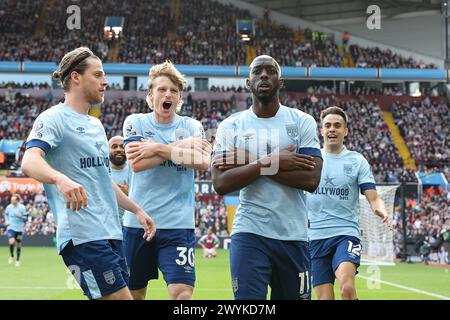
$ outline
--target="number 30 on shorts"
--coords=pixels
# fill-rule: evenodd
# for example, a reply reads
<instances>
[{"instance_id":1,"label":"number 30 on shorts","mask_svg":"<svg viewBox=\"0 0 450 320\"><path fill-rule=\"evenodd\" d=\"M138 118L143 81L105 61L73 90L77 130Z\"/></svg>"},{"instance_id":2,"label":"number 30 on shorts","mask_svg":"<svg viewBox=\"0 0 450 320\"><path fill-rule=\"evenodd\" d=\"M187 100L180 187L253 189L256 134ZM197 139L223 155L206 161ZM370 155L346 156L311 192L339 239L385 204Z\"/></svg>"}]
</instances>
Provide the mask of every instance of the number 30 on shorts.
<instances>
[{"instance_id":1,"label":"number 30 on shorts","mask_svg":"<svg viewBox=\"0 0 450 320\"><path fill-rule=\"evenodd\" d=\"M189 248L189 250L188 251L187 247L178 247L176 248L178 252L179 257L180 258L175 260L178 265L182 266L186 264L187 262L192 267L194 267L194 248Z\"/></svg>"}]
</instances>

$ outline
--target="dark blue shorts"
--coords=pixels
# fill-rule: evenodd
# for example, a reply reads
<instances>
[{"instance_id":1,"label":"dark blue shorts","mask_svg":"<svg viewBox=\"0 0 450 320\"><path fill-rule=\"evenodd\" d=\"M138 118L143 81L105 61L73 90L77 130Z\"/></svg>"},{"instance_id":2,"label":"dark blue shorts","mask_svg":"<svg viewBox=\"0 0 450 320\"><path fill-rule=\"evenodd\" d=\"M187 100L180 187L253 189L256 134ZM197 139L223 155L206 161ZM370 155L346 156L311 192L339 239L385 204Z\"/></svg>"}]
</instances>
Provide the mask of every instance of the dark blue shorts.
<instances>
[{"instance_id":1,"label":"dark blue shorts","mask_svg":"<svg viewBox=\"0 0 450 320\"><path fill-rule=\"evenodd\" d=\"M144 230L140 228L123 227L124 235L124 245L126 258L130 269L130 280L129 287L132 291L147 287L149 280L158 279L158 268L162 272L164 279L167 284L185 284L194 287L195 281L195 243L196 245L195 233L193 229L158 229L153 240L148 242L143 239Z\"/></svg>"},{"instance_id":2,"label":"dark blue shorts","mask_svg":"<svg viewBox=\"0 0 450 320\"><path fill-rule=\"evenodd\" d=\"M351 262L358 268L360 264L361 245L359 239L353 236L337 236L325 239L313 240L310 243L310 250L312 269L312 279L313 287L323 284L329 283L334 284L335 278L335 272L342 262Z\"/></svg>"},{"instance_id":3,"label":"dark blue shorts","mask_svg":"<svg viewBox=\"0 0 450 320\"><path fill-rule=\"evenodd\" d=\"M119 240L99 240L74 246L71 240L65 247L61 253L64 262L79 284L86 296L90 299L97 299L118 291L127 286L129 277L123 249L123 243Z\"/></svg>"},{"instance_id":4,"label":"dark blue shorts","mask_svg":"<svg viewBox=\"0 0 450 320\"><path fill-rule=\"evenodd\" d=\"M23 232L19 232L12 230L7 230L7 236L9 239L13 238L18 242L20 243L23 239Z\"/></svg>"},{"instance_id":5,"label":"dark blue shorts","mask_svg":"<svg viewBox=\"0 0 450 320\"><path fill-rule=\"evenodd\" d=\"M311 296L310 273L310 261L308 249L308 242L302 241L285 241L272 239L249 233L237 233L232 236L230 248L230 259L232 284L235 300L266 300L269 284L271 288L271 300L284 299L309 300Z\"/></svg>"}]
</instances>

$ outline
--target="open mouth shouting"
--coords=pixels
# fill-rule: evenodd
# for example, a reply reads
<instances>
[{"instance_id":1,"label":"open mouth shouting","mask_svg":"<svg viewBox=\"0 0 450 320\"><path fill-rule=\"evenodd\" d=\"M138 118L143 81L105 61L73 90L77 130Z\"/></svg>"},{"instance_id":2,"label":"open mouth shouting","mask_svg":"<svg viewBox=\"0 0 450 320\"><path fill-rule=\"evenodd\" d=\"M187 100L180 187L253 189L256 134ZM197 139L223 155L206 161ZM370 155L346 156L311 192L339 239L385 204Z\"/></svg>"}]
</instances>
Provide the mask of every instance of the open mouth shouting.
<instances>
[{"instance_id":1,"label":"open mouth shouting","mask_svg":"<svg viewBox=\"0 0 450 320\"><path fill-rule=\"evenodd\" d=\"M164 101L162 106L164 106L162 107L166 110L169 110L171 107L172 106L172 102L170 101Z\"/></svg>"}]
</instances>

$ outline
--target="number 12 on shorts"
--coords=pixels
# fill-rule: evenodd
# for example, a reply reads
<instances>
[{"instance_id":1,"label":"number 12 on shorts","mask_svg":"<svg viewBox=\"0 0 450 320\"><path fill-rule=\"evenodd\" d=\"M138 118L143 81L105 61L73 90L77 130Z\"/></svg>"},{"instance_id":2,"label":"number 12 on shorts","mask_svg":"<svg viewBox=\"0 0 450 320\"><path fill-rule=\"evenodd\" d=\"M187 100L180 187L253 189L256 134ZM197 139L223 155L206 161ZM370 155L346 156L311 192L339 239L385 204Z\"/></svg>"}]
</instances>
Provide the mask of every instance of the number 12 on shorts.
<instances>
[{"instance_id":1,"label":"number 12 on shorts","mask_svg":"<svg viewBox=\"0 0 450 320\"><path fill-rule=\"evenodd\" d=\"M307 271L299 273L300 289L300 295L307 293L309 293L310 289L310 282L309 271ZM306 290L305 292L305 288L306 286Z\"/></svg>"}]
</instances>

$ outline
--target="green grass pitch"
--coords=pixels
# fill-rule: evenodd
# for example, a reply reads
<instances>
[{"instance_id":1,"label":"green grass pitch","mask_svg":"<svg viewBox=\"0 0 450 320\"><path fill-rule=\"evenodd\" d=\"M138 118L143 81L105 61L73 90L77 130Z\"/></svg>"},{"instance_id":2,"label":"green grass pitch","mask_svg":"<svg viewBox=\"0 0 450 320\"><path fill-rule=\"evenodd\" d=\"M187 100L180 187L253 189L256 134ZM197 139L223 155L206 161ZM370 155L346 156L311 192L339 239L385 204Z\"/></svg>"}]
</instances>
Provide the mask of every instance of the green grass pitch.
<instances>
[{"instance_id":1,"label":"green grass pitch","mask_svg":"<svg viewBox=\"0 0 450 320\"><path fill-rule=\"evenodd\" d=\"M39 248L31 247L23 249L22 260L22 267L16 267L7 263L8 257L8 247L0 247L0 299L4 300L15 299L55 299L59 300L76 299L86 299L65 267L61 258L57 253L55 248ZM440 299L450 299L450 273L448 268L415 264L397 263L397 266L361 266L358 274L362 277L357 277L357 289L359 299L392 300L402 299L413 300ZM217 259L203 259L201 251L197 249L196 256L196 262L197 280L193 298L197 300L229 300L233 299L229 269L229 252L225 250L219 250ZM162 300L167 299L167 291L161 275L159 280L150 282L147 298L151 300L157 299ZM335 296L339 298L338 289Z\"/></svg>"}]
</instances>

